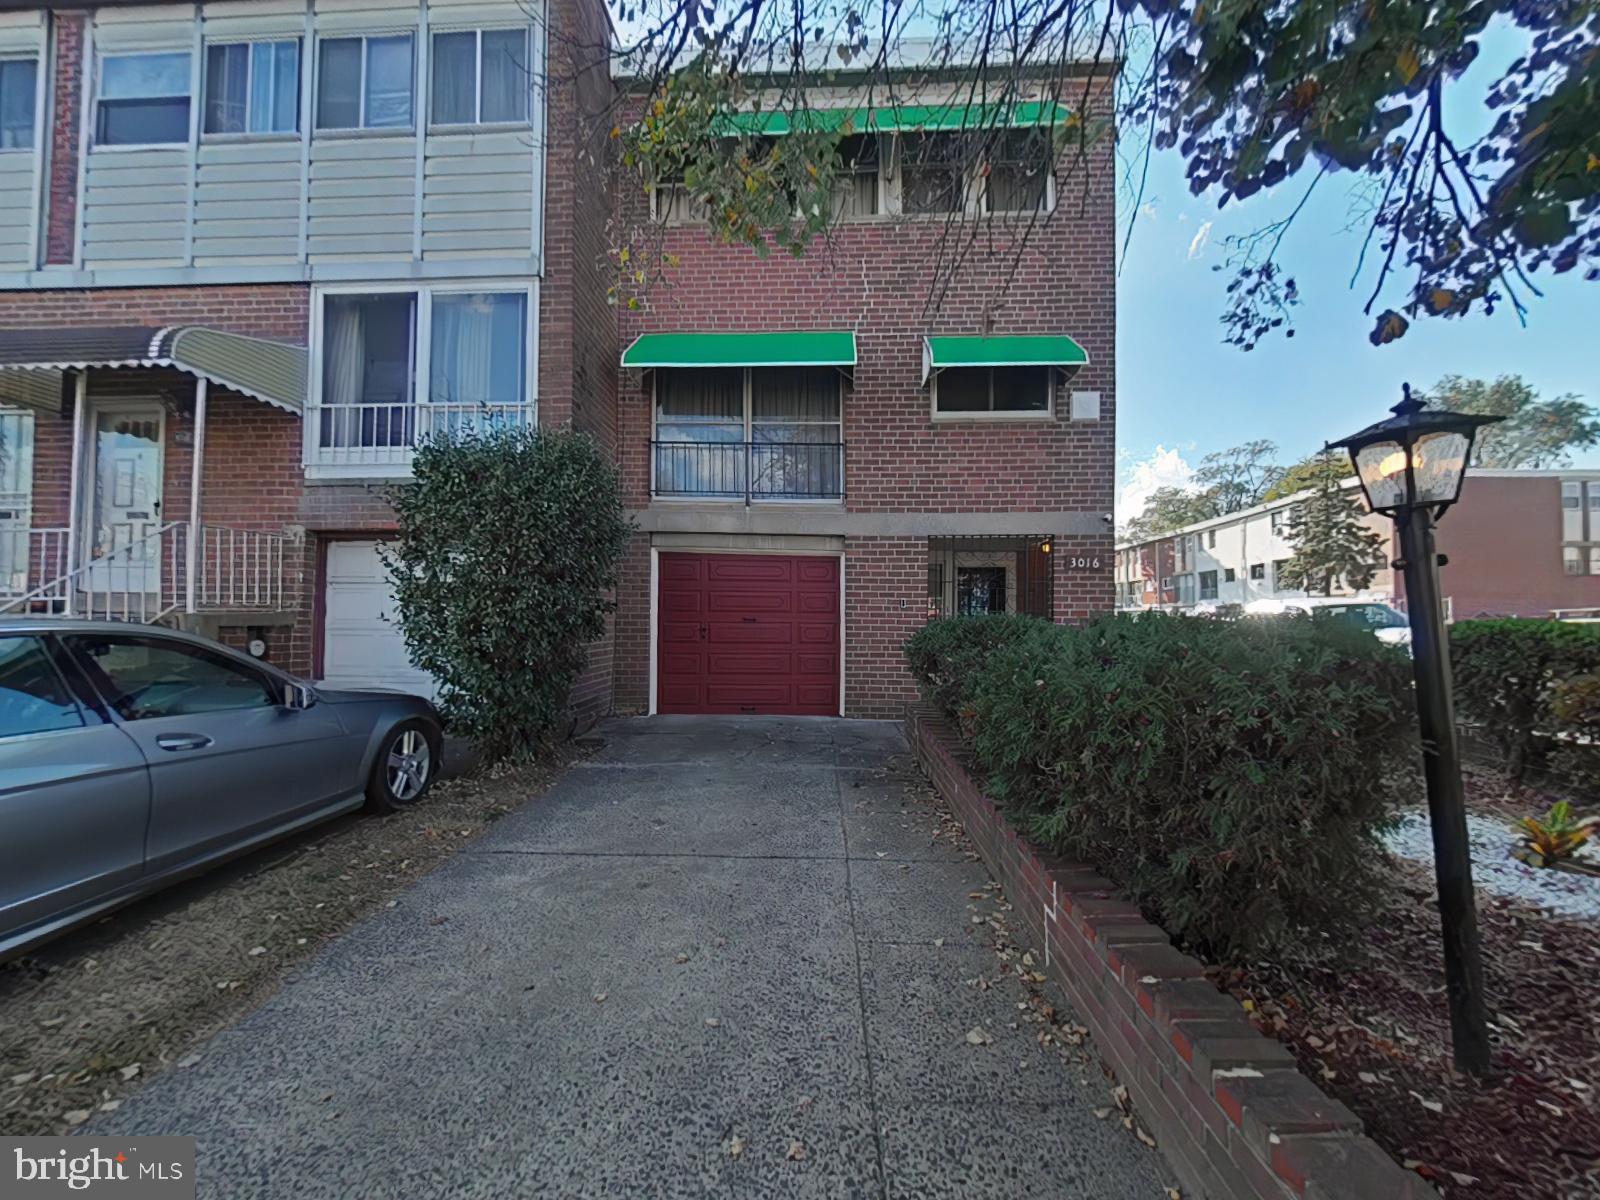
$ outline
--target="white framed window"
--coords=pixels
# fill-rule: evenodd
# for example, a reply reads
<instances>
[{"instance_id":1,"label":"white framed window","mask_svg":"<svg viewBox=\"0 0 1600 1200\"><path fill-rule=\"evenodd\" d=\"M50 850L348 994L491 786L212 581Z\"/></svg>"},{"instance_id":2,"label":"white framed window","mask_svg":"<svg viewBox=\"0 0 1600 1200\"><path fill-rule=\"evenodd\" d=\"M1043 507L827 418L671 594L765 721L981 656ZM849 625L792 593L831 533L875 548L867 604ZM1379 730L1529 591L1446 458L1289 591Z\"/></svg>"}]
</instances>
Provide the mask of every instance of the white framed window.
<instances>
[{"instance_id":1,"label":"white framed window","mask_svg":"<svg viewBox=\"0 0 1600 1200\"><path fill-rule=\"evenodd\" d=\"M879 137L869 134L848 136L840 140L838 174L835 193L835 219L845 221L879 216L883 208L881 190L881 145Z\"/></svg>"},{"instance_id":2,"label":"white framed window","mask_svg":"<svg viewBox=\"0 0 1600 1200\"><path fill-rule=\"evenodd\" d=\"M899 158L899 208L902 213L913 215L945 215L962 213L967 207L967 160L970 147L961 135L924 132L901 134L896 147Z\"/></svg>"},{"instance_id":3,"label":"white framed window","mask_svg":"<svg viewBox=\"0 0 1600 1200\"><path fill-rule=\"evenodd\" d=\"M206 46L203 132L210 134L232 134L297 133L299 126L300 64L300 39L284 39L249 42L213 43Z\"/></svg>"},{"instance_id":4,"label":"white framed window","mask_svg":"<svg viewBox=\"0 0 1600 1200\"><path fill-rule=\"evenodd\" d=\"M971 213L980 215L1025 214L1051 211L1055 202L1053 156L1049 130L1038 126L986 131L936 131L910 132L899 135L893 148L897 158L898 212L908 215L945 215Z\"/></svg>"},{"instance_id":5,"label":"white framed window","mask_svg":"<svg viewBox=\"0 0 1600 1200\"><path fill-rule=\"evenodd\" d=\"M532 79L529 28L525 27L436 32L432 35L431 68L431 123L438 125L523 124L528 121Z\"/></svg>"},{"instance_id":6,"label":"white framed window","mask_svg":"<svg viewBox=\"0 0 1600 1200\"><path fill-rule=\"evenodd\" d=\"M413 126L414 64L414 36L408 32L403 34L321 38L318 44L315 128L322 131L368 129L409 129Z\"/></svg>"},{"instance_id":7,"label":"white framed window","mask_svg":"<svg viewBox=\"0 0 1600 1200\"><path fill-rule=\"evenodd\" d=\"M313 312L313 416L306 422L307 466L314 473L351 475L376 467L379 474L403 473L419 440L436 433L534 424L536 417L536 293L534 285L483 283L422 286L329 287L316 291Z\"/></svg>"},{"instance_id":8,"label":"white framed window","mask_svg":"<svg viewBox=\"0 0 1600 1200\"><path fill-rule=\"evenodd\" d=\"M186 144L190 139L191 56L188 50L132 53L109 53L99 56L96 95L95 144L101 146L133 146Z\"/></svg>"},{"instance_id":9,"label":"white framed window","mask_svg":"<svg viewBox=\"0 0 1600 1200\"><path fill-rule=\"evenodd\" d=\"M953 367L940 370L930 383L934 419L1049 419L1053 417L1055 384L1052 368L1045 366L996 366L992 367Z\"/></svg>"},{"instance_id":10,"label":"white framed window","mask_svg":"<svg viewBox=\"0 0 1600 1200\"><path fill-rule=\"evenodd\" d=\"M1570 545L1563 547L1563 564L1564 574L1571 576L1577 576L1585 573L1585 562L1582 548Z\"/></svg>"},{"instance_id":11,"label":"white framed window","mask_svg":"<svg viewBox=\"0 0 1600 1200\"><path fill-rule=\"evenodd\" d=\"M1562 525L1562 541L1584 541L1584 484L1579 481L1563 481L1561 485Z\"/></svg>"},{"instance_id":12,"label":"white framed window","mask_svg":"<svg viewBox=\"0 0 1600 1200\"><path fill-rule=\"evenodd\" d=\"M38 63L34 57L0 58L0 150L28 150L34 147L38 78Z\"/></svg>"},{"instance_id":13,"label":"white framed window","mask_svg":"<svg viewBox=\"0 0 1600 1200\"><path fill-rule=\"evenodd\" d=\"M1270 514L1270 527L1272 533L1280 535L1284 533L1286 529L1289 513L1287 509L1277 509Z\"/></svg>"}]
</instances>

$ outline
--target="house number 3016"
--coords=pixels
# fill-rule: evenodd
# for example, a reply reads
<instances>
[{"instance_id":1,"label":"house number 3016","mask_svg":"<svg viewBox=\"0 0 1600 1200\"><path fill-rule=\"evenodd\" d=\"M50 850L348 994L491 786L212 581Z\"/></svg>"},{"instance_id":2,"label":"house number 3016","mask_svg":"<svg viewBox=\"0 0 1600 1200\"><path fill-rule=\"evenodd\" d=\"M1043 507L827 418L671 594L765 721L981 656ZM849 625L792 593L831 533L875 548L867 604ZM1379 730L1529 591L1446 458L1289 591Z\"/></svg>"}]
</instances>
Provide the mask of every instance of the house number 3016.
<instances>
[{"instance_id":1,"label":"house number 3016","mask_svg":"<svg viewBox=\"0 0 1600 1200\"><path fill-rule=\"evenodd\" d=\"M1102 566L1101 557L1069 557L1067 564L1070 569L1098 569Z\"/></svg>"}]
</instances>

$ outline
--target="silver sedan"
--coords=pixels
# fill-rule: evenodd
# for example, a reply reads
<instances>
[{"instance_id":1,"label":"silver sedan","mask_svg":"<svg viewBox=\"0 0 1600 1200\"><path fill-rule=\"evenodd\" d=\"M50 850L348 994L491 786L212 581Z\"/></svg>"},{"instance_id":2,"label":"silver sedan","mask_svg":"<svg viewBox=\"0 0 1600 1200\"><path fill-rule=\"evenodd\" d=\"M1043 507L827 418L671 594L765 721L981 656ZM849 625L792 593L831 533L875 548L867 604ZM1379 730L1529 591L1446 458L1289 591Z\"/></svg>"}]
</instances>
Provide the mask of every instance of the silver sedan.
<instances>
[{"instance_id":1,"label":"silver sedan","mask_svg":"<svg viewBox=\"0 0 1600 1200\"><path fill-rule=\"evenodd\" d=\"M386 811L415 803L425 794L440 766L440 717L425 699L400 693L323 690L206 639L151 626L63 619L19 618L0 621L0 961L115 906L280 837L364 804Z\"/></svg>"}]
</instances>

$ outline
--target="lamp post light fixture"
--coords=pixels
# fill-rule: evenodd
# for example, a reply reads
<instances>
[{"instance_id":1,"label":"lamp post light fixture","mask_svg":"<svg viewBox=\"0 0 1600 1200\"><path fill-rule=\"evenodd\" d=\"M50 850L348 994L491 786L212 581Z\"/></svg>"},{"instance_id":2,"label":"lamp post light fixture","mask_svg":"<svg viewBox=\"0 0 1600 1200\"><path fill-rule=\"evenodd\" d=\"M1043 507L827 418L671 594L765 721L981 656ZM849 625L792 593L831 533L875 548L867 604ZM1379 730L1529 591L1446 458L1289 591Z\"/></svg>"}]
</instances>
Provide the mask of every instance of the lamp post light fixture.
<instances>
[{"instance_id":1,"label":"lamp post light fixture","mask_svg":"<svg viewBox=\"0 0 1600 1200\"><path fill-rule=\"evenodd\" d=\"M1398 527L1401 558L1392 565L1404 571L1424 769L1433 842L1454 1061L1457 1068L1478 1077L1489 1073L1490 1051L1448 646L1444 624L1438 570L1447 561L1435 551L1434 523L1458 499L1478 428L1503 418L1431 410L1404 385L1404 399L1392 409L1394 415L1327 447L1347 449L1370 508L1392 518Z\"/></svg>"}]
</instances>

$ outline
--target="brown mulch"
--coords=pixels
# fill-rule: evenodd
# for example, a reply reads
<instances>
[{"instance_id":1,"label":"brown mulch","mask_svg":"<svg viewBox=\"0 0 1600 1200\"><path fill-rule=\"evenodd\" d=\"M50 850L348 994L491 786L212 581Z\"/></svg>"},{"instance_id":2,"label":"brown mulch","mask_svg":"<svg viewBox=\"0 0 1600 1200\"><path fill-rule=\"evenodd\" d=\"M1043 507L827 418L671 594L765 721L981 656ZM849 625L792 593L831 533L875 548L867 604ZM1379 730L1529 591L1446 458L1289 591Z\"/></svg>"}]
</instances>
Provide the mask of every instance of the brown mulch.
<instances>
[{"instance_id":1,"label":"brown mulch","mask_svg":"<svg viewBox=\"0 0 1600 1200\"><path fill-rule=\"evenodd\" d=\"M124 1096L157 1071L184 1066L193 1048L267 998L296 965L442 862L494 820L544 791L579 748L569 747L547 764L496 768L438 784L420 805L383 818L361 813L335 821L140 902L40 948L28 957L0 966L0 1135L56 1135L120 1105Z\"/></svg>"},{"instance_id":2,"label":"brown mulch","mask_svg":"<svg viewBox=\"0 0 1600 1200\"><path fill-rule=\"evenodd\" d=\"M1306 953L1302 962L1261 963L1243 970L1214 970L1213 979L1252 1009L1253 1021L1288 1044L1308 1076L1359 1114L1376 1141L1454 1200L1573 1200L1600 1196L1600 923L1558 917L1521 901L1478 891L1479 925L1495 1052L1493 1076L1481 1083L1452 1071L1438 916L1430 867L1396 861L1393 887L1355 959ZM1534 792L1520 793L1493 772L1479 769L1467 773L1469 809L1506 820L1548 809L1552 796Z\"/></svg>"}]
</instances>

